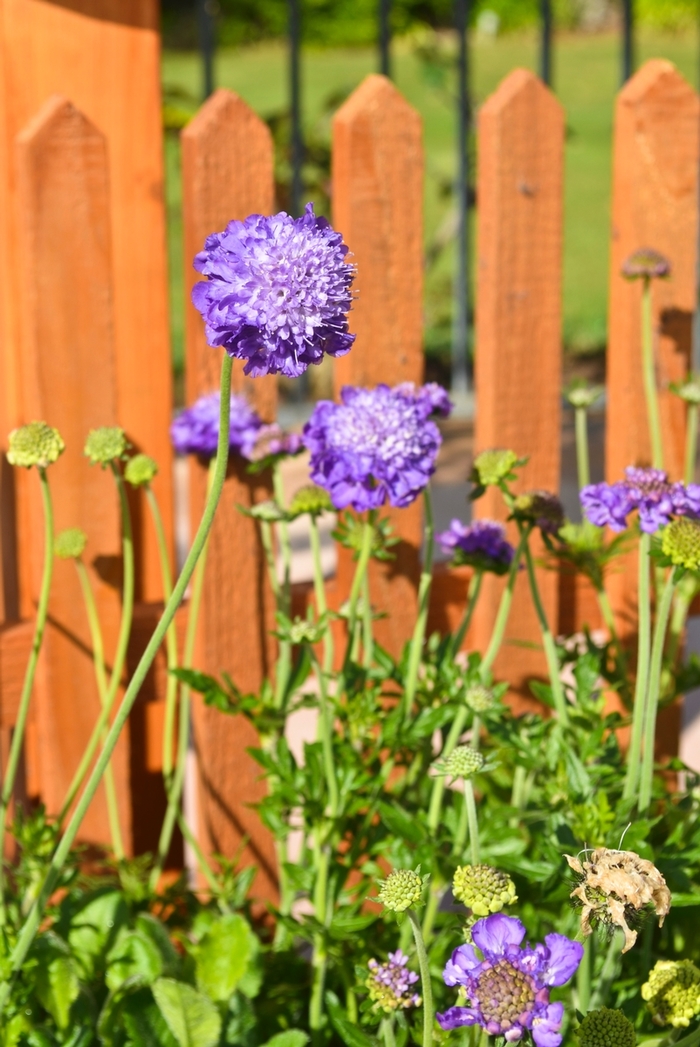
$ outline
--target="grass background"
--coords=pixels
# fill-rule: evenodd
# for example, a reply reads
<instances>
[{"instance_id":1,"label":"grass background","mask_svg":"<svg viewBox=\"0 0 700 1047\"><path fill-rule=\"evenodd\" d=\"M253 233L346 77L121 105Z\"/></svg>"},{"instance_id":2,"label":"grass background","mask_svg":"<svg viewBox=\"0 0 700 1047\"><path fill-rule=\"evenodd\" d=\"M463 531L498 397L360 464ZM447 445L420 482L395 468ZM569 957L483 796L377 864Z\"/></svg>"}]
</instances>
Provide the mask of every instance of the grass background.
<instances>
[{"instance_id":1,"label":"grass background","mask_svg":"<svg viewBox=\"0 0 700 1047\"><path fill-rule=\"evenodd\" d=\"M554 89L565 108L567 124L566 156L563 343L566 349L580 353L600 350L605 344L607 297L611 147L614 99L619 82L619 36L571 34L557 37L554 61ZM429 250L453 206L450 185L454 169L454 119L449 37L433 34L397 41L393 57L395 84L423 116L427 167L425 195L425 242ZM377 67L374 49L305 49L303 56L303 102L306 133L317 143L330 140L330 102L336 103ZM285 112L287 105L287 55L283 43L274 42L218 51L215 83L238 92L264 119ZM491 39L474 34L471 79L474 102L477 108L510 70L518 66L537 69L537 34L524 32ZM183 348L183 273L179 145L176 132L169 132L166 141L166 175L173 345L175 372L181 372ZM449 353L453 249L449 242L427 269L425 303L426 349L436 355ZM664 34L646 28L638 37L638 64L650 57L668 57L695 87L697 83L698 43L694 32ZM166 97L192 110L201 91L201 67L196 53L165 51L161 70Z\"/></svg>"}]
</instances>

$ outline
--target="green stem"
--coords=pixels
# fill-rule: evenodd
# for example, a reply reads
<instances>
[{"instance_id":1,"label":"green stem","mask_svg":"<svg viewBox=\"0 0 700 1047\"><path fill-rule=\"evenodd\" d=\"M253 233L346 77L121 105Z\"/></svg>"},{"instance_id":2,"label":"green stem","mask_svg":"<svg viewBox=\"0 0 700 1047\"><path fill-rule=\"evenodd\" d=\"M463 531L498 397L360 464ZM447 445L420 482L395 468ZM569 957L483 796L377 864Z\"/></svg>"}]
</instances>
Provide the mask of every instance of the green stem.
<instances>
[{"instance_id":1,"label":"green stem","mask_svg":"<svg viewBox=\"0 0 700 1047\"><path fill-rule=\"evenodd\" d=\"M312 1041L318 1045L323 1022L323 997L327 965L327 952L324 932L317 932L313 937L312 986L309 1008L309 1024L312 1031ZM318 922L325 928L327 921L329 854L328 847L321 842L320 828L316 827L313 858L316 871L314 887L314 914Z\"/></svg>"},{"instance_id":2,"label":"green stem","mask_svg":"<svg viewBox=\"0 0 700 1047\"><path fill-rule=\"evenodd\" d=\"M374 524L371 512L364 522L361 548L349 596L348 611L348 636L345 663L349 660L354 645L355 631L357 623L357 603L365 576L367 572L372 549L374 533Z\"/></svg>"},{"instance_id":3,"label":"green stem","mask_svg":"<svg viewBox=\"0 0 700 1047\"><path fill-rule=\"evenodd\" d=\"M595 587L599 606L603 620L608 632L615 651L615 659L620 680L622 694L629 700L628 667L626 653L619 639L615 623L614 616L606 590L601 583Z\"/></svg>"},{"instance_id":4,"label":"green stem","mask_svg":"<svg viewBox=\"0 0 700 1047\"><path fill-rule=\"evenodd\" d=\"M374 644L373 635L373 628L372 609L370 600L369 583L369 579L366 575L363 585L362 595L363 603L363 668L368 669L372 666Z\"/></svg>"},{"instance_id":5,"label":"green stem","mask_svg":"<svg viewBox=\"0 0 700 1047\"><path fill-rule=\"evenodd\" d=\"M316 515L310 514L310 537L314 574L314 589L318 614L320 618L328 612L321 558L321 546ZM323 670L325 674L330 673L333 666L334 650L332 630L329 622L326 627L324 638L324 647Z\"/></svg>"},{"instance_id":6,"label":"green stem","mask_svg":"<svg viewBox=\"0 0 700 1047\"><path fill-rule=\"evenodd\" d=\"M600 972L596 980L595 987L590 1000L590 1010L595 1010L606 1004L609 992L616 975L624 941L624 935L621 930L616 929L611 940Z\"/></svg>"},{"instance_id":7,"label":"green stem","mask_svg":"<svg viewBox=\"0 0 700 1047\"><path fill-rule=\"evenodd\" d=\"M100 704L103 709L108 699L108 687L105 666L103 640L96 603L86 568L80 559L75 559L75 564L83 594L93 650L93 660ZM110 761L105 770L104 782L110 832L114 853L118 861L122 861L125 855L119 819L118 804L112 762ZM102 733L102 741L106 736L106 726Z\"/></svg>"},{"instance_id":8,"label":"green stem","mask_svg":"<svg viewBox=\"0 0 700 1047\"><path fill-rule=\"evenodd\" d=\"M590 1008L590 1002L592 982L593 964L593 946L594 940L592 935L584 938L583 945L583 955L577 973L577 990L578 1002L577 1009L585 1016Z\"/></svg>"},{"instance_id":9,"label":"green stem","mask_svg":"<svg viewBox=\"0 0 700 1047\"><path fill-rule=\"evenodd\" d=\"M177 811L177 820L184 838L194 852L199 866L216 901L223 913L231 913L231 907L221 895L221 888L198 841L189 826L181 811Z\"/></svg>"},{"instance_id":10,"label":"green stem","mask_svg":"<svg viewBox=\"0 0 700 1047\"><path fill-rule=\"evenodd\" d=\"M272 535L272 529L269 521L263 520L259 520L260 526L261 539L265 556L270 585L275 601L277 607L281 610L280 601L280 591L273 546Z\"/></svg>"},{"instance_id":11,"label":"green stem","mask_svg":"<svg viewBox=\"0 0 700 1047\"><path fill-rule=\"evenodd\" d=\"M394 1015L383 1017L379 1031L380 1035L384 1043L384 1047L396 1047L396 1043L394 1031Z\"/></svg>"},{"instance_id":12,"label":"green stem","mask_svg":"<svg viewBox=\"0 0 700 1047\"><path fill-rule=\"evenodd\" d=\"M119 688L126 659L132 624L134 599L134 557L132 527L127 495L123 479L114 462L110 464L119 495L121 514L123 566L122 610L119 632L107 697L67 793L57 820L62 824L85 779L99 744L103 738Z\"/></svg>"},{"instance_id":13,"label":"green stem","mask_svg":"<svg viewBox=\"0 0 700 1047\"><path fill-rule=\"evenodd\" d=\"M538 588L532 555L529 544L525 544L525 555L529 582L534 605L539 621L550 680L553 703L561 725L566 726L569 722L567 706L560 675L560 667L554 639L549 626Z\"/></svg>"},{"instance_id":14,"label":"green stem","mask_svg":"<svg viewBox=\"0 0 700 1047\"><path fill-rule=\"evenodd\" d=\"M12 795L22 750L32 690L46 623L53 568L53 545L54 541L52 504L46 469L39 467L38 472L42 497L44 520L44 563L33 639L24 679L8 760L7 770L4 779L0 796L0 926L6 923L4 895L4 860L5 826L7 811Z\"/></svg>"},{"instance_id":15,"label":"green stem","mask_svg":"<svg viewBox=\"0 0 700 1047\"><path fill-rule=\"evenodd\" d=\"M667 628L676 581L676 571L672 568L666 583L657 612L651 656L643 738L643 751L641 777L639 793L639 813L646 812L651 802L653 783L655 734L664 646Z\"/></svg>"},{"instance_id":16,"label":"green stem","mask_svg":"<svg viewBox=\"0 0 700 1047\"><path fill-rule=\"evenodd\" d=\"M422 993L424 1014L422 1047L432 1047L433 1031L433 1008L432 987L427 953L422 935L420 923L416 914L412 909L408 909L407 914L411 923L417 954L422 985Z\"/></svg>"},{"instance_id":17,"label":"green stem","mask_svg":"<svg viewBox=\"0 0 700 1047\"><path fill-rule=\"evenodd\" d=\"M309 645L310 656L314 667L319 687L319 729L322 745L324 771L328 793L328 814L331 819L336 818L339 810L339 796L333 749L333 723L328 698L324 674L312 646Z\"/></svg>"},{"instance_id":18,"label":"green stem","mask_svg":"<svg viewBox=\"0 0 700 1047\"><path fill-rule=\"evenodd\" d=\"M404 719L410 712L414 701L428 618L430 590L432 582L434 542L434 522L430 486L424 489L423 496L425 523L425 547L424 560L419 582L418 599L418 614L410 646L406 683L402 700L402 715Z\"/></svg>"},{"instance_id":19,"label":"green stem","mask_svg":"<svg viewBox=\"0 0 700 1047\"><path fill-rule=\"evenodd\" d=\"M655 371L653 344L653 329L651 287L651 282L650 278L645 278L642 291L642 311L641 320L643 381L646 400L653 466L658 469L663 469L663 449Z\"/></svg>"},{"instance_id":20,"label":"green stem","mask_svg":"<svg viewBox=\"0 0 700 1047\"><path fill-rule=\"evenodd\" d=\"M477 815L475 799L472 781L469 779L464 779L464 793L468 819L470 840L471 858L472 864L476 865L480 863L480 853L479 836Z\"/></svg>"},{"instance_id":21,"label":"green stem","mask_svg":"<svg viewBox=\"0 0 700 1047\"><path fill-rule=\"evenodd\" d=\"M470 579L464 613L461 622L453 639L452 648L452 654L455 658L460 650L464 641L480 592L483 575L483 571L477 568Z\"/></svg>"},{"instance_id":22,"label":"green stem","mask_svg":"<svg viewBox=\"0 0 700 1047\"><path fill-rule=\"evenodd\" d=\"M196 536L172 595L136 668L123 698L98 759L51 861L43 884L21 930L9 958L9 969L13 976L21 969L41 922L45 905L58 884L61 872L85 815L98 787L106 766L111 757L130 712L184 594L209 533L224 483L228 458L230 384L231 380L232 358L224 353L221 376L221 412L215 478ZM0 1009L4 1008L11 990L11 979L0 983Z\"/></svg>"},{"instance_id":23,"label":"green stem","mask_svg":"<svg viewBox=\"0 0 700 1047\"><path fill-rule=\"evenodd\" d=\"M698 432L698 420L699 406L696 402L687 404L686 441L684 475L684 483L689 484L694 481L695 471L695 466Z\"/></svg>"},{"instance_id":24,"label":"green stem","mask_svg":"<svg viewBox=\"0 0 700 1047\"><path fill-rule=\"evenodd\" d=\"M622 799L631 800L636 796L640 772L642 737L647 696L650 652L650 535L642 531L638 552L639 561L638 606L639 610L637 667L630 744L627 756L627 769Z\"/></svg>"},{"instance_id":25,"label":"green stem","mask_svg":"<svg viewBox=\"0 0 700 1047\"><path fill-rule=\"evenodd\" d=\"M481 663L480 670L481 679L485 683L492 668L501 646L512 602L513 593L518 574L521 558L526 547L530 532L530 528L524 527L520 534L520 539L510 566L507 584L501 598L489 645Z\"/></svg>"},{"instance_id":26,"label":"green stem","mask_svg":"<svg viewBox=\"0 0 700 1047\"><path fill-rule=\"evenodd\" d=\"M578 484L580 490L590 484L590 468L587 423L587 409L583 407L575 407L575 433L577 464Z\"/></svg>"},{"instance_id":27,"label":"green stem","mask_svg":"<svg viewBox=\"0 0 700 1047\"><path fill-rule=\"evenodd\" d=\"M277 599L278 607L285 616L291 617L291 548L287 520L281 520L278 525L279 540L283 566L283 583L277 590ZM285 695L292 668L292 647L290 641L280 641L276 670L275 691L275 707L281 709L284 703ZM284 492L280 465L277 461L272 468L274 498L279 508L283 511L285 505Z\"/></svg>"},{"instance_id":28,"label":"green stem","mask_svg":"<svg viewBox=\"0 0 700 1047\"><path fill-rule=\"evenodd\" d=\"M435 834L439 823L442 803L446 784L444 775L440 775L433 780L428 816L428 829L431 836ZM441 753L441 760L446 760L455 748L465 728L468 712L466 705L462 705L457 711Z\"/></svg>"}]
</instances>

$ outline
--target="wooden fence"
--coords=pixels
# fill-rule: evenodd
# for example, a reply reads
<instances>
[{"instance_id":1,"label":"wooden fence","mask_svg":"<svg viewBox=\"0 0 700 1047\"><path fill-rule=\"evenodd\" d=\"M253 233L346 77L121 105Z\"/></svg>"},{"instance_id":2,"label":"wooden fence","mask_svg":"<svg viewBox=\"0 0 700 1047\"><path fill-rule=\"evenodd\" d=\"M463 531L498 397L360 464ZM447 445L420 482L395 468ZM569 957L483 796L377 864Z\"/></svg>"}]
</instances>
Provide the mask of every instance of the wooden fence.
<instances>
[{"instance_id":1,"label":"wooden fence","mask_svg":"<svg viewBox=\"0 0 700 1047\"><path fill-rule=\"evenodd\" d=\"M58 527L81 526L89 536L90 571L111 652L119 619L120 551L117 506L106 474L88 467L81 450L89 427L119 423L135 447L156 457L161 469L155 485L173 551L172 455L168 439L172 394L167 315L157 0L0 0L0 446L11 428L40 416L61 430L69 449L51 473ZM516 69L482 107L479 119L475 449L505 445L532 456L521 484L555 490L559 484L561 415L561 295L564 117L559 103L533 74ZM606 471L612 480L633 460L646 461L643 395L639 370L638 287L619 278L620 261L637 246L654 246L671 256L674 273L657 297L658 368L662 389L688 369L695 280L698 208L698 98L669 62L651 61L622 90L616 104L611 244ZM333 127L333 219L355 256L359 294L350 318L357 346L336 365L336 384L422 379L421 335L423 161L420 118L387 79L371 75L337 112ZM252 480L232 464L212 538L196 665L216 675L225 669L245 690L257 687L273 662L272 606L254 525L234 508L270 496L265 477ZM55 811L98 713L87 628L71 564L57 564L47 638L36 685L25 756L24 793ZM189 289L195 276L188 264L207 233L251 212L274 210L272 143L266 127L240 98L218 90L182 134L185 247ZM260 868L259 895L275 891L274 849L247 804L262 793L257 770L244 749L254 741L251 728L196 705L193 739L198 760L196 831L205 849L231 854L247 835L244 858ZM2 455L0 480L0 756L4 756L13 725L39 585L41 526L35 476L11 471ZM132 852L154 849L164 802L160 765L165 671L159 659L136 706L115 761L124 838ZM415 610L421 520L418 505L391 516L401 540L397 561L372 575L373 600L390 612L380 640L396 652L409 634ZM163 600L156 553L145 507L133 498L140 584L130 662L135 663ZM568 630L600 624L585 583L542 572L543 598L550 621ZM216 385L220 354L206 346L200 318L187 306L187 400ZM430 609L433 628L453 627L463 607L470 570L438 570ZM517 687L527 675L545 675L539 651L509 643L496 668ZM539 634L521 579L506 639L533 643ZM685 409L663 395L664 426L673 437L672 477L680 478ZM488 581L467 644L485 644L502 582ZM276 413L275 381L245 382L238 367L235 380L267 419ZM615 577L615 609L628 631L633 630L634 571ZM107 842L105 802L99 793L83 826L83 840ZM193 461L189 494L193 521L201 511L206 477ZM349 564L341 550L333 597L337 605L348 592ZM498 504L484 498L477 512L498 516Z\"/></svg>"}]
</instances>

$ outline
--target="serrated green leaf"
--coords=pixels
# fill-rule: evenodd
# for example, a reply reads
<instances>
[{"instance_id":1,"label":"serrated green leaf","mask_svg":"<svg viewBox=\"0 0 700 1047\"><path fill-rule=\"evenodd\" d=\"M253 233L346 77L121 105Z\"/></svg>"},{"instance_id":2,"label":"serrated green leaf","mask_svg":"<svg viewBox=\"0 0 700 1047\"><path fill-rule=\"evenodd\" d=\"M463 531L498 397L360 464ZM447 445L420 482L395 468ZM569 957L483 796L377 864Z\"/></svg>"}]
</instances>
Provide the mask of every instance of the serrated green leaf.
<instances>
[{"instance_id":1,"label":"serrated green leaf","mask_svg":"<svg viewBox=\"0 0 700 1047\"><path fill-rule=\"evenodd\" d=\"M33 952L39 961L36 969L35 980L36 991L41 1003L53 1018L59 1029L63 1030L69 1027L71 1007L80 993L80 984L74 959L70 955L63 941L55 935L48 934L37 940Z\"/></svg>"},{"instance_id":2,"label":"serrated green leaf","mask_svg":"<svg viewBox=\"0 0 700 1047\"><path fill-rule=\"evenodd\" d=\"M227 914L216 921L206 932L201 939L195 951L196 969L196 978L198 986L214 1000L223 1002L229 999L246 971L251 953L251 930L245 919L238 914Z\"/></svg>"},{"instance_id":3,"label":"serrated green leaf","mask_svg":"<svg viewBox=\"0 0 700 1047\"><path fill-rule=\"evenodd\" d=\"M308 1043L310 1038L306 1032L298 1029L290 1029L277 1034L270 1039L263 1047L304 1047Z\"/></svg>"},{"instance_id":4,"label":"serrated green leaf","mask_svg":"<svg viewBox=\"0 0 700 1047\"><path fill-rule=\"evenodd\" d=\"M96 961L110 949L121 928L126 925L128 917L126 905L122 894L114 889L91 897L87 895L87 901L78 910L69 915L70 925L66 935L71 950L81 966L85 977L89 977L96 965Z\"/></svg>"},{"instance_id":5,"label":"serrated green leaf","mask_svg":"<svg viewBox=\"0 0 700 1047\"><path fill-rule=\"evenodd\" d=\"M221 1017L215 1004L208 996L185 983L168 978L160 978L153 983L152 990L155 1001L167 1025L180 1047L213 1047L218 1042L221 1031Z\"/></svg>"},{"instance_id":6,"label":"serrated green leaf","mask_svg":"<svg viewBox=\"0 0 700 1047\"><path fill-rule=\"evenodd\" d=\"M164 965L162 955L154 940L140 931L135 930L126 932L120 936L108 955L107 959L108 965L105 976L105 981L109 990L115 990L129 978L140 975L145 984L150 984L163 973Z\"/></svg>"}]
</instances>

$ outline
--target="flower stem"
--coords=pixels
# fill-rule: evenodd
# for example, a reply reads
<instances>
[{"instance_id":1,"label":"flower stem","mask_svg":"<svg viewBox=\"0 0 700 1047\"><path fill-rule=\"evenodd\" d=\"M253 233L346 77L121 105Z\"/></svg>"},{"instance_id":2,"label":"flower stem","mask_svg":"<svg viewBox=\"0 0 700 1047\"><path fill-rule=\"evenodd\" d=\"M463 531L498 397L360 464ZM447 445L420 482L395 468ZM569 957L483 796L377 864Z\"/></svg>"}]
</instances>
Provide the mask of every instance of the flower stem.
<instances>
[{"instance_id":1,"label":"flower stem","mask_svg":"<svg viewBox=\"0 0 700 1047\"><path fill-rule=\"evenodd\" d=\"M463 782L464 788L464 795L469 827L471 858L472 864L476 865L480 863L480 853L479 836L477 815L475 799L472 781L465 778Z\"/></svg>"},{"instance_id":2,"label":"flower stem","mask_svg":"<svg viewBox=\"0 0 700 1047\"><path fill-rule=\"evenodd\" d=\"M510 566L506 588L502 594L496 618L487 650L482 660L480 668L481 680L485 682L492 668L501 646L510 610L515 585L522 555L527 546L530 531L530 527L523 527L520 535L520 539Z\"/></svg>"},{"instance_id":3,"label":"flower stem","mask_svg":"<svg viewBox=\"0 0 700 1047\"><path fill-rule=\"evenodd\" d=\"M593 936L591 935L583 939L583 955L577 973L577 995L578 997L577 1008L584 1016L588 1012L590 1005L592 975L593 971Z\"/></svg>"},{"instance_id":4,"label":"flower stem","mask_svg":"<svg viewBox=\"0 0 700 1047\"><path fill-rule=\"evenodd\" d=\"M638 551L639 562L638 603L639 610L637 667L631 735L627 759L627 769L622 799L631 800L636 796L639 779L642 737L647 697L650 651L650 535L642 532Z\"/></svg>"},{"instance_id":5,"label":"flower stem","mask_svg":"<svg viewBox=\"0 0 700 1047\"><path fill-rule=\"evenodd\" d=\"M10 975L16 974L22 967L40 924L46 903L57 886L64 863L74 842L83 819L99 785L102 776L142 685L184 594L209 533L221 493L227 468L230 415L229 405L232 359L224 353L221 375L221 410L215 478L194 542L163 614L133 674L99 757L50 863L44 882L20 931L9 958ZM0 1009L6 1005L11 989L11 979L0 983Z\"/></svg>"},{"instance_id":6,"label":"flower stem","mask_svg":"<svg viewBox=\"0 0 700 1047\"><path fill-rule=\"evenodd\" d=\"M539 621L550 680L553 703L558 716L559 721L562 726L568 725L568 712L560 675L560 667L555 644L547 619L538 588L532 555L529 544L525 544L525 556L530 587L534 605Z\"/></svg>"},{"instance_id":7,"label":"flower stem","mask_svg":"<svg viewBox=\"0 0 700 1047\"><path fill-rule=\"evenodd\" d=\"M606 955L600 972L596 980L595 987L590 1000L590 1010L595 1010L606 1004L609 992L616 975L624 941L624 936L622 930L616 928L610 941Z\"/></svg>"},{"instance_id":8,"label":"flower stem","mask_svg":"<svg viewBox=\"0 0 700 1047\"><path fill-rule=\"evenodd\" d=\"M418 917L412 909L408 909L407 914L411 923L416 949L421 977L424 1014L422 1047L432 1047L433 1031L433 1006L432 989L428 957L425 946Z\"/></svg>"},{"instance_id":9,"label":"flower stem","mask_svg":"<svg viewBox=\"0 0 700 1047\"><path fill-rule=\"evenodd\" d=\"M184 838L194 852L203 875L222 912L229 913L233 910L221 895L221 888L197 839L180 810L177 811L177 820Z\"/></svg>"},{"instance_id":10,"label":"flower stem","mask_svg":"<svg viewBox=\"0 0 700 1047\"><path fill-rule=\"evenodd\" d=\"M580 406L575 408L575 431L578 485L580 489L590 484L590 466L587 421L587 407Z\"/></svg>"},{"instance_id":11,"label":"flower stem","mask_svg":"<svg viewBox=\"0 0 700 1047\"><path fill-rule=\"evenodd\" d=\"M354 644L355 632L357 624L357 605L363 582L367 572L372 548L374 533L374 523L370 512L364 523L361 548L349 596L348 619L348 637L345 662L349 661Z\"/></svg>"},{"instance_id":12,"label":"flower stem","mask_svg":"<svg viewBox=\"0 0 700 1047\"><path fill-rule=\"evenodd\" d=\"M470 579L464 613L460 624L454 636L452 646L452 654L455 658L460 650L470 624L471 620L480 592L483 575L483 571L477 568Z\"/></svg>"},{"instance_id":13,"label":"flower stem","mask_svg":"<svg viewBox=\"0 0 700 1047\"><path fill-rule=\"evenodd\" d=\"M426 486L423 493L425 520L425 550L423 566L420 577L418 595L418 614L410 646L406 683L402 703L402 714L404 718L409 714L414 701L423 646L427 625L430 591L432 582L434 541L434 522L430 487Z\"/></svg>"},{"instance_id":14,"label":"flower stem","mask_svg":"<svg viewBox=\"0 0 700 1047\"><path fill-rule=\"evenodd\" d=\"M597 598L602 617L614 647L617 670L620 679L621 691L627 701L629 699L629 690L627 656L624 648L620 642L616 627L613 613L607 593L602 583L595 586Z\"/></svg>"},{"instance_id":15,"label":"flower stem","mask_svg":"<svg viewBox=\"0 0 700 1047\"><path fill-rule=\"evenodd\" d=\"M655 737L663 655L666 633L676 581L676 570L672 569L666 582L657 612L650 665L643 737L643 751L641 777L639 793L639 812L644 813L651 803L653 782Z\"/></svg>"},{"instance_id":16,"label":"flower stem","mask_svg":"<svg viewBox=\"0 0 700 1047\"><path fill-rule=\"evenodd\" d=\"M336 818L339 808L339 800L338 785L333 750L333 721L329 705L325 677L312 646L309 645L310 656L314 667L319 687L320 710L319 721L319 730L322 747L324 771L328 793L328 801L327 814L332 819Z\"/></svg>"},{"instance_id":17,"label":"flower stem","mask_svg":"<svg viewBox=\"0 0 700 1047\"><path fill-rule=\"evenodd\" d=\"M373 635L373 629L372 608L370 600L369 583L369 579L366 575L363 585L362 596L363 602L362 606L363 610L363 668L368 669L372 666L374 644Z\"/></svg>"},{"instance_id":18,"label":"flower stem","mask_svg":"<svg viewBox=\"0 0 700 1047\"><path fill-rule=\"evenodd\" d=\"M278 609L289 618L291 614L291 548L287 520L281 520L278 525L279 541L283 565L283 580L277 591L277 599ZM275 693L275 706L279 709L283 705L292 665L292 649L290 641L280 641L276 670ZM272 470L274 498L280 509L284 509L285 502L280 463L276 461Z\"/></svg>"},{"instance_id":19,"label":"flower stem","mask_svg":"<svg viewBox=\"0 0 700 1047\"><path fill-rule=\"evenodd\" d=\"M690 402L687 407L685 463L684 468L684 483L689 484L694 481L698 431L698 422L699 404Z\"/></svg>"},{"instance_id":20,"label":"flower stem","mask_svg":"<svg viewBox=\"0 0 700 1047\"><path fill-rule=\"evenodd\" d=\"M384 1043L384 1047L396 1047L396 1043L394 1031L394 1016L390 1015L383 1018L379 1028L380 1035Z\"/></svg>"},{"instance_id":21,"label":"flower stem","mask_svg":"<svg viewBox=\"0 0 700 1047\"><path fill-rule=\"evenodd\" d=\"M44 521L44 562L32 645L26 669L8 760L7 768L0 795L0 927L6 923L4 892L4 860L5 826L7 811L12 795L22 750L29 708L36 670L46 624L54 558L53 547L54 541L53 510L47 474L44 468L39 467L38 472L42 497Z\"/></svg>"},{"instance_id":22,"label":"flower stem","mask_svg":"<svg viewBox=\"0 0 700 1047\"><path fill-rule=\"evenodd\" d=\"M645 396L646 400L653 466L658 469L663 469L663 449L655 371L653 347L653 321L652 314L651 281L648 277L643 281L641 319L642 353L642 365Z\"/></svg>"},{"instance_id":23,"label":"flower stem","mask_svg":"<svg viewBox=\"0 0 700 1047\"><path fill-rule=\"evenodd\" d=\"M321 558L321 545L316 515L310 514L310 537L314 574L314 589L318 614L320 618L328 612ZM324 638L323 672L329 673L333 668L334 646L331 626L328 622Z\"/></svg>"}]
</instances>

